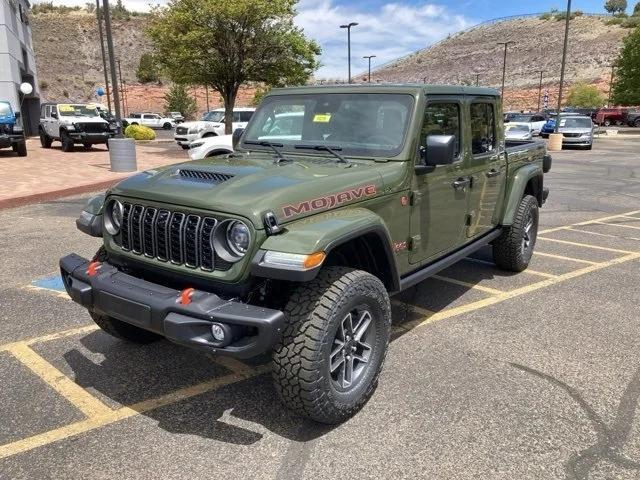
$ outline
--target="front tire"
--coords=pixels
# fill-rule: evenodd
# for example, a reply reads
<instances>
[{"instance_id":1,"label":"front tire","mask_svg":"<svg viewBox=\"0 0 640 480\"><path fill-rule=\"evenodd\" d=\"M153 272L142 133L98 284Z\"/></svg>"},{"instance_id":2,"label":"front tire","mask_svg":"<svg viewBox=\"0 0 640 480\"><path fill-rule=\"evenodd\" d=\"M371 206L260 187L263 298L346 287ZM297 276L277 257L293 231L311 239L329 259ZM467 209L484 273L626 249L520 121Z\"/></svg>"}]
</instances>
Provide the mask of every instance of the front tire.
<instances>
[{"instance_id":1,"label":"front tire","mask_svg":"<svg viewBox=\"0 0 640 480\"><path fill-rule=\"evenodd\" d=\"M273 351L273 376L275 388L284 404L300 415L321 423L334 424L344 421L360 410L374 392L387 350L390 334L391 319L390 302L386 289L380 280L367 272L341 267L328 267L321 270L315 279L298 287L291 296L284 310L287 320L282 339Z\"/></svg>"},{"instance_id":2,"label":"front tire","mask_svg":"<svg viewBox=\"0 0 640 480\"><path fill-rule=\"evenodd\" d=\"M60 135L60 139L62 146L62 151L67 152L72 152L74 148L74 143L73 139L69 136L67 132L63 131L62 131Z\"/></svg>"},{"instance_id":3,"label":"front tire","mask_svg":"<svg viewBox=\"0 0 640 480\"><path fill-rule=\"evenodd\" d=\"M25 141L21 141L13 145L13 150L19 157L23 157L27 156L27 150L26 143Z\"/></svg>"},{"instance_id":4,"label":"front tire","mask_svg":"<svg viewBox=\"0 0 640 480\"><path fill-rule=\"evenodd\" d=\"M45 129L41 129L40 132L40 140L42 148L50 148L52 143L52 139L48 136L44 130Z\"/></svg>"},{"instance_id":5,"label":"front tire","mask_svg":"<svg viewBox=\"0 0 640 480\"><path fill-rule=\"evenodd\" d=\"M504 228L501 236L493 242L493 258L497 266L505 270L517 272L521 272L527 268L531 259L535 245L537 237L539 215L538 204L536 198L530 195L525 195L520 202L512 225Z\"/></svg>"},{"instance_id":6,"label":"front tire","mask_svg":"<svg viewBox=\"0 0 640 480\"><path fill-rule=\"evenodd\" d=\"M163 129L166 130L171 130L172 126L169 122L163 124Z\"/></svg>"}]
</instances>

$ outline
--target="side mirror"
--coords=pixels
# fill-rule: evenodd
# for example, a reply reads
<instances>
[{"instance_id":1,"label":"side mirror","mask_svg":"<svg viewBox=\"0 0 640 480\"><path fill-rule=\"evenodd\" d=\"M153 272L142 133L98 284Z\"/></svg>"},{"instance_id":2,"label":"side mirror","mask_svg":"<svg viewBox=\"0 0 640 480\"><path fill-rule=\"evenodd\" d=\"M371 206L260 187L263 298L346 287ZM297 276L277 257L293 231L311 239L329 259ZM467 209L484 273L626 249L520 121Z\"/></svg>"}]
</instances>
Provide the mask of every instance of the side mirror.
<instances>
[{"instance_id":1,"label":"side mirror","mask_svg":"<svg viewBox=\"0 0 640 480\"><path fill-rule=\"evenodd\" d=\"M245 130L244 128L238 128L233 131L232 136L232 144L234 151L236 148L240 141L240 139Z\"/></svg>"},{"instance_id":2,"label":"side mirror","mask_svg":"<svg viewBox=\"0 0 640 480\"><path fill-rule=\"evenodd\" d=\"M423 174L433 170L434 166L452 164L455 157L455 149L456 143L455 136L449 135L428 135L425 140L425 146L421 148L421 157L424 163L420 165L416 165L416 174Z\"/></svg>"},{"instance_id":3,"label":"side mirror","mask_svg":"<svg viewBox=\"0 0 640 480\"><path fill-rule=\"evenodd\" d=\"M58 114L56 112L52 112L51 115L52 118L57 119L58 119Z\"/></svg>"}]
</instances>

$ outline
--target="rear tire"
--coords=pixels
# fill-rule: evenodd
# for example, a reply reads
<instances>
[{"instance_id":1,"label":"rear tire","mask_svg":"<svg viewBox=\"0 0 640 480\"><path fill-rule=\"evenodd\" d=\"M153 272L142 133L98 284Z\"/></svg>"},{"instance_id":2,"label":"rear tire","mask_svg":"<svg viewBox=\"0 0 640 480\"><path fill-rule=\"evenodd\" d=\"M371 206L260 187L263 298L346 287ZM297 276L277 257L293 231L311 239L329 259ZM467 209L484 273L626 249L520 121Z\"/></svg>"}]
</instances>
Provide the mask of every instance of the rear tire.
<instances>
[{"instance_id":1,"label":"rear tire","mask_svg":"<svg viewBox=\"0 0 640 480\"><path fill-rule=\"evenodd\" d=\"M633 126L636 127L640 127L640 118L636 119L633 123Z\"/></svg>"},{"instance_id":2,"label":"rear tire","mask_svg":"<svg viewBox=\"0 0 640 480\"><path fill-rule=\"evenodd\" d=\"M183 150L188 150L190 148L189 145L179 145L181 146Z\"/></svg>"},{"instance_id":3,"label":"rear tire","mask_svg":"<svg viewBox=\"0 0 640 480\"><path fill-rule=\"evenodd\" d=\"M172 126L169 122L163 124L163 129L165 130L169 130L173 127Z\"/></svg>"},{"instance_id":4,"label":"rear tire","mask_svg":"<svg viewBox=\"0 0 640 480\"><path fill-rule=\"evenodd\" d=\"M86 150L90 150L92 148L92 144L88 143L83 143L83 148Z\"/></svg>"},{"instance_id":5,"label":"rear tire","mask_svg":"<svg viewBox=\"0 0 640 480\"><path fill-rule=\"evenodd\" d=\"M287 320L282 339L273 352L273 376L275 388L284 404L298 414L321 423L334 424L344 421L360 410L374 392L384 360L389 342L391 321L390 301L386 289L380 280L367 272L341 267L328 267L321 270L315 279L298 287L292 294L284 310Z\"/></svg>"},{"instance_id":6,"label":"rear tire","mask_svg":"<svg viewBox=\"0 0 640 480\"><path fill-rule=\"evenodd\" d=\"M497 266L505 270L519 272L525 270L528 266L535 246L537 235L539 215L538 204L536 198L530 195L525 195L522 199L517 209L513 224L509 227L505 227L500 237L493 242L493 258Z\"/></svg>"},{"instance_id":7,"label":"rear tire","mask_svg":"<svg viewBox=\"0 0 640 480\"><path fill-rule=\"evenodd\" d=\"M52 139L46 133L42 128L39 133L40 139L41 144L42 148L50 148L52 143Z\"/></svg>"},{"instance_id":8,"label":"rear tire","mask_svg":"<svg viewBox=\"0 0 640 480\"><path fill-rule=\"evenodd\" d=\"M27 151L26 142L23 140L13 145L13 149L16 154L20 157L24 157L27 156Z\"/></svg>"}]
</instances>

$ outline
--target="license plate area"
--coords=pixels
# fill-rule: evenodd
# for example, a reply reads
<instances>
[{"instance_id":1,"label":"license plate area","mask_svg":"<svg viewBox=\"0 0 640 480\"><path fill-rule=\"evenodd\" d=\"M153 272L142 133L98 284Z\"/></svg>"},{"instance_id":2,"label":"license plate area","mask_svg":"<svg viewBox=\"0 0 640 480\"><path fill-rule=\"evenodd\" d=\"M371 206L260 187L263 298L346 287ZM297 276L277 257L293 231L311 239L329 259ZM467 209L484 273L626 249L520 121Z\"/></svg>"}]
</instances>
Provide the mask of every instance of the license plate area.
<instances>
[{"instance_id":1,"label":"license plate area","mask_svg":"<svg viewBox=\"0 0 640 480\"><path fill-rule=\"evenodd\" d=\"M118 319L141 327L150 327L151 323L151 308L147 305L142 304L104 291L99 291L97 301L98 309L105 313Z\"/></svg>"}]
</instances>

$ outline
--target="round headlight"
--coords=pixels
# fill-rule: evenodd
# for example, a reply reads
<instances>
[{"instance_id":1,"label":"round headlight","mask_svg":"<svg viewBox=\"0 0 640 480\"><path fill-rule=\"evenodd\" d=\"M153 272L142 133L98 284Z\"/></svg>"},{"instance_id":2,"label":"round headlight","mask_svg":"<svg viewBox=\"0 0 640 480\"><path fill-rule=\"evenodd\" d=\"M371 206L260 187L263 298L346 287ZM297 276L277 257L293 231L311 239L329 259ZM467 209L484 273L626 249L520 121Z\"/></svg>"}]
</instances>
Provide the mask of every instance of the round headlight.
<instances>
[{"instance_id":1,"label":"round headlight","mask_svg":"<svg viewBox=\"0 0 640 480\"><path fill-rule=\"evenodd\" d=\"M121 229L123 217L123 207L122 203L115 199L108 202L104 214L104 225L107 232L111 235L117 235Z\"/></svg>"},{"instance_id":2,"label":"round headlight","mask_svg":"<svg viewBox=\"0 0 640 480\"><path fill-rule=\"evenodd\" d=\"M225 220L217 225L211 236L211 244L217 255L225 261L233 263L239 261L246 254L250 247L251 241L251 235L249 227L243 221L233 220Z\"/></svg>"},{"instance_id":3,"label":"round headlight","mask_svg":"<svg viewBox=\"0 0 640 480\"><path fill-rule=\"evenodd\" d=\"M247 251L250 245L250 232L248 227L241 221L233 221L227 226L226 235L228 244L233 253L239 256L243 256Z\"/></svg>"}]
</instances>

